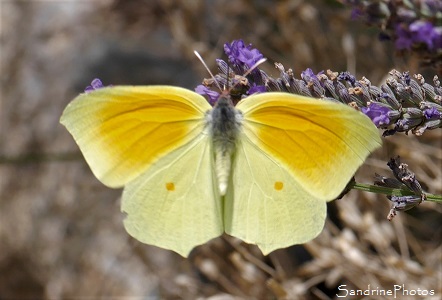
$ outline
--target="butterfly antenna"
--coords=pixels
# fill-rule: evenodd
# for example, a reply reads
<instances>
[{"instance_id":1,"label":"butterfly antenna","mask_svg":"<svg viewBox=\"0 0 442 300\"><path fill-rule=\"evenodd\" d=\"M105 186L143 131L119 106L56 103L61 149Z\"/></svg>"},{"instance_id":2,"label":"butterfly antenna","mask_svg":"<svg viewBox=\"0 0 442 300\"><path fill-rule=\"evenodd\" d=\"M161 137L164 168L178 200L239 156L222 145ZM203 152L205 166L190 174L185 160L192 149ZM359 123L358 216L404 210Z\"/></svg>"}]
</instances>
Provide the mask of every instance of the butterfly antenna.
<instances>
[{"instance_id":1,"label":"butterfly antenna","mask_svg":"<svg viewBox=\"0 0 442 300\"><path fill-rule=\"evenodd\" d=\"M244 77L248 75L261 64L265 62L267 59L265 58L263 58L261 59L254 64L250 69L245 72L242 76L244 76Z\"/></svg>"},{"instance_id":2,"label":"butterfly antenna","mask_svg":"<svg viewBox=\"0 0 442 300\"><path fill-rule=\"evenodd\" d=\"M246 77L248 75L261 64L265 62L268 59L264 58L261 58L263 59L258 60L255 64L242 75L242 77ZM232 86L232 89L237 85L241 82L238 82Z\"/></svg>"},{"instance_id":3,"label":"butterfly antenna","mask_svg":"<svg viewBox=\"0 0 442 300\"><path fill-rule=\"evenodd\" d=\"M226 85L228 85L224 88L227 90L229 90L229 79L230 69L230 65L227 65L227 69L226 80Z\"/></svg>"},{"instance_id":4,"label":"butterfly antenna","mask_svg":"<svg viewBox=\"0 0 442 300\"><path fill-rule=\"evenodd\" d=\"M197 57L202 63L203 65L211 76L215 83L221 92L222 90L222 89L212 73L206 64L203 59L197 51L195 49L194 53Z\"/></svg>"}]
</instances>

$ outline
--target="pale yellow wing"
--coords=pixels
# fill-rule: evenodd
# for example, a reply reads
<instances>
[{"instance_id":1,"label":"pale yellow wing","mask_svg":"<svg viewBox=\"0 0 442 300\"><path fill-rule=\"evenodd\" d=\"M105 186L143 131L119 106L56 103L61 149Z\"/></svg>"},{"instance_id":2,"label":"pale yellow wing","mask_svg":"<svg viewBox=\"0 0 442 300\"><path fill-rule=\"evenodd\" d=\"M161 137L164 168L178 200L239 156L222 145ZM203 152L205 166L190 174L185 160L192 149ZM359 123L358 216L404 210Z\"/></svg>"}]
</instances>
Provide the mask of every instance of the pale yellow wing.
<instances>
[{"instance_id":1,"label":"pale yellow wing","mask_svg":"<svg viewBox=\"0 0 442 300\"><path fill-rule=\"evenodd\" d=\"M348 106L329 101L313 99L286 93L264 93L257 95L253 95L240 102L236 107L244 114L243 129L244 136L250 143L268 156L273 158L285 167L293 177L297 184L310 194L324 200L333 200L341 193L350 179L369 154L381 145L380 137L377 129L368 117Z\"/></svg>"},{"instance_id":2,"label":"pale yellow wing","mask_svg":"<svg viewBox=\"0 0 442 300\"><path fill-rule=\"evenodd\" d=\"M168 86L114 86L100 89L80 95L69 104L63 113L60 121L73 136L95 176L106 185L112 187L120 187L134 179L148 169L150 165L168 153L186 144L194 139L203 131L205 124L205 112L212 108L203 97L189 90L181 88Z\"/></svg>"},{"instance_id":3,"label":"pale yellow wing","mask_svg":"<svg viewBox=\"0 0 442 300\"><path fill-rule=\"evenodd\" d=\"M243 113L242 127L233 159L231 178L225 200L225 231L229 234L257 245L265 255L276 249L306 242L317 236L323 228L326 215L326 200L331 200L339 195L355 172L372 150L380 146L380 138L376 128L367 117L351 108L344 105L283 93L266 93L247 97L235 107Z\"/></svg>"},{"instance_id":4,"label":"pale yellow wing","mask_svg":"<svg viewBox=\"0 0 442 300\"><path fill-rule=\"evenodd\" d=\"M124 224L128 233L141 242L172 250L186 257L194 247L222 234L224 230L223 226L221 200L216 183L214 172L214 161L209 134L204 132L187 144L173 151L153 164L146 172L126 185L123 194L122 209L127 215Z\"/></svg>"},{"instance_id":5,"label":"pale yellow wing","mask_svg":"<svg viewBox=\"0 0 442 300\"><path fill-rule=\"evenodd\" d=\"M231 181L225 197L225 213L224 220L226 233L241 239L248 243L256 244L265 255L276 249L306 242L314 238L323 230L326 214L326 202L312 195L287 171L286 166L278 162L255 145L242 133L239 140L233 161Z\"/></svg>"}]
</instances>

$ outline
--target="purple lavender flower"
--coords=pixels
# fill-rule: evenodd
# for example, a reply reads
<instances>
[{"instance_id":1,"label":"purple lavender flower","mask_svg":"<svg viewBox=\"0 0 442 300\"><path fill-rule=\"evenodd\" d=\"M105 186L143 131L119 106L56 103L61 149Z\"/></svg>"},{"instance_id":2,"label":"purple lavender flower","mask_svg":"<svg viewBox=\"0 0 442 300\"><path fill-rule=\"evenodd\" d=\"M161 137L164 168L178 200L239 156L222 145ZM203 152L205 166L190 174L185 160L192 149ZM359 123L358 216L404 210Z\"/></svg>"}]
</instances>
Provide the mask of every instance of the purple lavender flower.
<instances>
[{"instance_id":1,"label":"purple lavender flower","mask_svg":"<svg viewBox=\"0 0 442 300\"><path fill-rule=\"evenodd\" d=\"M441 0L423 0L424 4L428 7L429 10L436 13L442 11L442 2L439 1Z\"/></svg>"},{"instance_id":2,"label":"purple lavender flower","mask_svg":"<svg viewBox=\"0 0 442 300\"><path fill-rule=\"evenodd\" d=\"M214 91L203 85L199 85L195 88L195 92L196 92L201 95L206 96L209 98L208 101L212 106L215 104L218 99L220 95L218 92Z\"/></svg>"},{"instance_id":3,"label":"purple lavender flower","mask_svg":"<svg viewBox=\"0 0 442 300\"><path fill-rule=\"evenodd\" d=\"M424 21L418 20L410 24L409 29L412 34L413 41L416 43L423 43L427 45L428 49L432 50L436 48L434 44L434 40L436 40L438 35L437 31L436 31L431 22L427 21Z\"/></svg>"},{"instance_id":4,"label":"purple lavender flower","mask_svg":"<svg viewBox=\"0 0 442 300\"><path fill-rule=\"evenodd\" d=\"M424 114L425 118L429 120L430 119L439 119L441 117L441 113L434 107L432 107L424 110Z\"/></svg>"},{"instance_id":5,"label":"purple lavender flower","mask_svg":"<svg viewBox=\"0 0 442 300\"><path fill-rule=\"evenodd\" d=\"M325 72L321 71L317 74L314 74L312 70L313 69L307 68L306 70L301 73L301 77L306 84L306 88L309 90L309 94L314 97L323 97L321 96L325 94L324 86L324 82L320 80L321 76Z\"/></svg>"},{"instance_id":6,"label":"purple lavender flower","mask_svg":"<svg viewBox=\"0 0 442 300\"><path fill-rule=\"evenodd\" d=\"M388 199L393 202L393 204L388 215L387 216L388 221L392 221L395 216L396 216L398 211L405 211L415 207L425 200L426 198L425 194L420 194L422 195L399 196L387 196Z\"/></svg>"},{"instance_id":7,"label":"purple lavender flower","mask_svg":"<svg viewBox=\"0 0 442 300\"><path fill-rule=\"evenodd\" d=\"M442 26L438 26L440 27L435 27L433 31L433 40L432 40L434 47L435 50L437 51L442 49ZM442 7L442 4L441 5Z\"/></svg>"},{"instance_id":8,"label":"purple lavender flower","mask_svg":"<svg viewBox=\"0 0 442 300\"><path fill-rule=\"evenodd\" d=\"M389 108L378 104L379 103L373 102L369 102L368 107L362 107L362 112L369 117L376 126L376 127L380 127L382 125L388 125L390 122L389 114L390 110Z\"/></svg>"},{"instance_id":9,"label":"purple lavender flower","mask_svg":"<svg viewBox=\"0 0 442 300\"><path fill-rule=\"evenodd\" d=\"M397 38L395 44L396 48L400 50L406 49L410 50L413 44L417 44L421 43L426 45L429 50L436 50L442 47L442 31L439 27L434 27L431 22L427 21L418 20L413 22L407 27L407 25L403 23L396 26L396 34Z\"/></svg>"},{"instance_id":10,"label":"purple lavender flower","mask_svg":"<svg viewBox=\"0 0 442 300\"><path fill-rule=\"evenodd\" d=\"M91 85L86 87L84 91L87 93L97 89L103 88L104 86L101 80L97 78L96 78L92 80Z\"/></svg>"},{"instance_id":11,"label":"purple lavender flower","mask_svg":"<svg viewBox=\"0 0 442 300\"><path fill-rule=\"evenodd\" d=\"M396 49L400 50L404 50L405 49L410 50L413 42L411 32L405 28L404 24L398 24L395 29L395 31L397 38L396 37L395 45Z\"/></svg>"},{"instance_id":12,"label":"purple lavender flower","mask_svg":"<svg viewBox=\"0 0 442 300\"><path fill-rule=\"evenodd\" d=\"M301 72L301 78L305 80L306 81L310 81L311 76L312 77L316 77L316 76L311 68L307 68L305 71Z\"/></svg>"},{"instance_id":13,"label":"purple lavender flower","mask_svg":"<svg viewBox=\"0 0 442 300\"><path fill-rule=\"evenodd\" d=\"M248 95L251 95L257 93L262 93L266 92L266 87L262 85L256 85L254 84L247 92Z\"/></svg>"},{"instance_id":14,"label":"purple lavender flower","mask_svg":"<svg viewBox=\"0 0 442 300\"><path fill-rule=\"evenodd\" d=\"M256 49L252 48L252 45L250 44L246 47L243 40L235 40L231 43L226 43L224 46L224 50L230 62L233 64L239 65L244 64L248 66L249 68L253 66L256 62L263 58L263 55Z\"/></svg>"},{"instance_id":15,"label":"purple lavender flower","mask_svg":"<svg viewBox=\"0 0 442 300\"><path fill-rule=\"evenodd\" d=\"M307 68L305 71L301 72L301 78L307 83L311 81L315 82L319 82L318 77L318 75L320 75L324 73L324 71L320 71L318 74L314 74L313 70L311 68Z\"/></svg>"},{"instance_id":16,"label":"purple lavender flower","mask_svg":"<svg viewBox=\"0 0 442 300\"><path fill-rule=\"evenodd\" d=\"M353 87L356 81L356 78L351 74L347 71L343 72L341 72L338 76L338 80L346 81L350 82Z\"/></svg>"},{"instance_id":17,"label":"purple lavender flower","mask_svg":"<svg viewBox=\"0 0 442 300\"><path fill-rule=\"evenodd\" d=\"M400 55L408 54L406 52L414 52L421 61L422 65L438 68L440 59L440 50L442 50L442 27L440 21L440 14L442 11L442 0L424 0L402 1L393 0L377 1L349 0L343 0L342 2L352 7L351 15L352 19L360 19L371 25L375 25L381 29L379 36L380 41L392 40Z\"/></svg>"}]
</instances>

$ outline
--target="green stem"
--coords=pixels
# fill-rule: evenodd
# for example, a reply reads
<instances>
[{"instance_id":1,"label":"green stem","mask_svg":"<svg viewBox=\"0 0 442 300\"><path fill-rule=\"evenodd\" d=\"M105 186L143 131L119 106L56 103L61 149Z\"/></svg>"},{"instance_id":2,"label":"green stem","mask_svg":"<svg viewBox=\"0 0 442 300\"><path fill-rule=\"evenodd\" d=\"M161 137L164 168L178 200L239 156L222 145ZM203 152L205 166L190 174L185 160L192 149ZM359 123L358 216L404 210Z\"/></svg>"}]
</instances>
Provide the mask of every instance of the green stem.
<instances>
[{"instance_id":1,"label":"green stem","mask_svg":"<svg viewBox=\"0 0 442 300\"><path fill-rule=\"evenodd\" d=\"M384 187L373 185L351 182L348 187L352 189L360 190L374 193L383 194L393 196L404 196L413 195L415 194L410 191L400 189L396 189ZM442 203L442 195L437 195L433 194L425 193L426 197L426 201L430 201L438 203Z\"/></svg>"}]
</instances>

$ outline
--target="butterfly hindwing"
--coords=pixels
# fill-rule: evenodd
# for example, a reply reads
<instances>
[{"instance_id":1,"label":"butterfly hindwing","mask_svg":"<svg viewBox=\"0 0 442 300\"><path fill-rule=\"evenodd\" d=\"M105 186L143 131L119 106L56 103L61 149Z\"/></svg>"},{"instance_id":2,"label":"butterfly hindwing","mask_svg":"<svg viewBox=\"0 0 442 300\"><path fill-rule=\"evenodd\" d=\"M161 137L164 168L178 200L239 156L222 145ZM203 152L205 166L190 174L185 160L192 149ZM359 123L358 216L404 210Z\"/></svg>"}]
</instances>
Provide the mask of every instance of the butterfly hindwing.
<instances>
[{"instance_id":1,"label":"butterfly hindwing","mask_svg":"<svg viewBox=\"0 0 442 300\"><path fill-rule=\"evenodd\" d=\"M124 222L126 230L139 241L164 248L173 250L183 256L187 256L194 247L222 234L224 230L222 221L221 198L218 191L214 171L214 159L212 153L210 138L208 133L204 132L189 143L168 154L156 162L143 174L126 185L123 193L122 210L127 216Z\"/></svg>"},{"instance_id":2,"label":"butterfly hindwing","mask_svg":"<svg viewBox=\"0 0 442 300\"><path fill-rule=\"evenodd\" d=\"M326 214L326 202L313 196L302 187L281 163L277 161L260 149L244 134L240 134L240 138L234 155L230 186L225 197L225 216L224 220L226 233L258 246L265 255L276 249L287 247L291 245L303 243L312 239L320 233L323 228Z\"/></svg>"}]
</instances>

